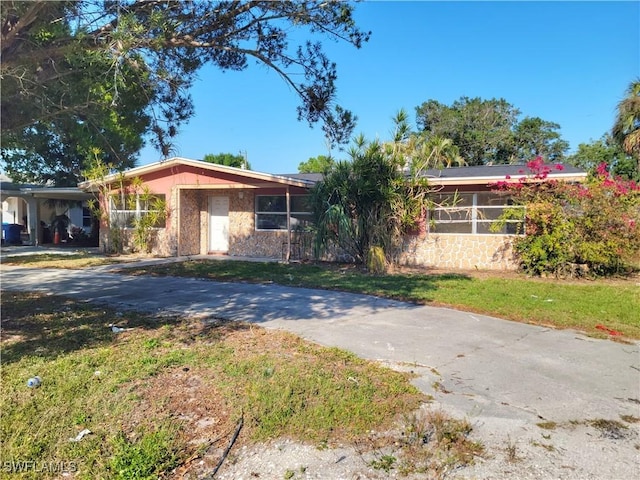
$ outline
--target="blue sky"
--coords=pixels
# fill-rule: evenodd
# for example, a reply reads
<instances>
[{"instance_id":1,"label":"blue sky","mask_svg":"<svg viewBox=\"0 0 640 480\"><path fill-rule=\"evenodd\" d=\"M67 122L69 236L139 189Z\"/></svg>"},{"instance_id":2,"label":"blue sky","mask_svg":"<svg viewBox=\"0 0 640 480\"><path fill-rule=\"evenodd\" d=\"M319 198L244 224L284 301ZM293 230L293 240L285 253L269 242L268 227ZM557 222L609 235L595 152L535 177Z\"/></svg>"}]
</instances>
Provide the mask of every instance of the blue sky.
<instances>
[{"instance_id":1,"label":"blue sky","mask_svg":"<svg viewBox=\"0 0 640 480\"><path fill-rule=\"evenodd\" d=\"M461 97L503 98L521 111L523 116L535 116L561 124L561 133L573 152L579 144L598 139L611 128L617 104L631 81L640 76L640 2L433 2L367 1L356 6L355 19L362 30L372 30L371 40L359 51L349 45L323 40L325 50L338 66L338 102L359 116L356 131L371 139L388 139L392 128L391 119L400 108L406 109L415 123L415 108L431 98L448 105ZM246 152L253 169L273 173L295 173L299 163L311 157L329 153L320 126L310 129L306 123L297 121L296 108L299 99L277 74L260 66L252 65L244 72L224 72L211 68L201 71L192 92L197 114L182 130L176 141L176 155L200 160L206 153ZM142 150L138 165L160 160L160 154L149 147ZM344 154L334 149L333 157L344 158Z\"/></svg>"}]
</instances>

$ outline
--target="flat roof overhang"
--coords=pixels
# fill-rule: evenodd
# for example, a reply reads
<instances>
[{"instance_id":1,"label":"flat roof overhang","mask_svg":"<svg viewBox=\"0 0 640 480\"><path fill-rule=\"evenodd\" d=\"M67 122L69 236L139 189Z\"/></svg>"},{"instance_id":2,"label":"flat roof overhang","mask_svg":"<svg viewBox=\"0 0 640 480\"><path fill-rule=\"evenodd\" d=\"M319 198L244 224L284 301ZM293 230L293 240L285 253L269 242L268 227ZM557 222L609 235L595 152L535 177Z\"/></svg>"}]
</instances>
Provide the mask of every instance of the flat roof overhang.
<instances>
[{"instance_id":1,"label":"flat roof overhang","mask_svg":"<svg viewBox=\"0 0 640 480\"><path fill-rule=\"evenodd\" d=\"M527 178L526 175L520 175L516 177L512 176L508 179L503 175L499 176L465 177L442 177L428 176L426 177L430 184L443 186L458 185L473 185L484 186L499 182L520 183L519 177L526 177L526 183L534 183L542 181L531 178ZM583 182L586 178L588 173L583 173L550 174L546 179L553 180L560 180L568 182Z\"/></svg>"},{"instance_id":2,"label":"flat roof overhang","mask_svg":"<svg viewBox=\"0 0 640 480\"><path fill-rule=\"evenodd\" d=\"M26 199L33 198L46 199L79 201L86 200L93 198L92 194L84 191L76 187L46 187L8 183L3 182L1 192L1 197L3 201L8 198L15 197Z\"/></svg>"}]
</instances>

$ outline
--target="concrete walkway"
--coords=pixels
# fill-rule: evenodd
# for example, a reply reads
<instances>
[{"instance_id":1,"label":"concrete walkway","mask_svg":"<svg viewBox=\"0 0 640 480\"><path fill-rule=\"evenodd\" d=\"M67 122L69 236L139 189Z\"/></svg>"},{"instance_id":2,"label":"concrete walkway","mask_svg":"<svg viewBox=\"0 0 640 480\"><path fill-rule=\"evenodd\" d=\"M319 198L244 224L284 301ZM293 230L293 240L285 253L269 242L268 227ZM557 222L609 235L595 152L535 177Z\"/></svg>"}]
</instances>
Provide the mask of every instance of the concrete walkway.
<instances>
[{"instance_id":1,"label":"concrete walkway","mask_svg":"<svg viewBox=\"0 0 640 480\"><path fill-rule=\"evenodd\" d=\"M130 276L108 272L104 269L76 270L36 269L2 266L2 290L43 291L116 307L157 313L190 315L253 322L268 328L286 329L318 343L347 349L362 357L383 362L393 367L416 372L415 385L452 413L465 416L486 434L501 432L516 438L541 421L565 422L593 418L619 419L621 414L640 417L640 345L593 339L569 330L560 331L447 309L416 305L362 295L261 284L225 283L187 278Z\"/></svg>"}]
</instances>

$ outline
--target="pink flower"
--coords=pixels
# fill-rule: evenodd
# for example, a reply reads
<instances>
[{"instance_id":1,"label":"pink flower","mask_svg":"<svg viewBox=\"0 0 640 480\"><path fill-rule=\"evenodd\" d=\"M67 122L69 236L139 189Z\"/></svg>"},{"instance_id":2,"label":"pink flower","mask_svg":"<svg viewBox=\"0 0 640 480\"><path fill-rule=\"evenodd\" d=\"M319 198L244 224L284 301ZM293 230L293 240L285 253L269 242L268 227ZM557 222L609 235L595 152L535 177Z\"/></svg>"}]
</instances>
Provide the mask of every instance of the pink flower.
<instances>
[{"instance_id":1,"label":"pink flower","mask_svg":"<svg viewBox=\"0 0 640 480\"><path fill-rule=\"evenodd\" d=\"M596 168L596 173L601 176L608 176L608 166L606 162L601 162Z\"/></svg>"},{"instance_id":2,"label":"pink flower","mask_svg":"<svg viewBox=\"0 0 640 480\"><path fill-rule=\"evenodd\" d=\"M527 166L531 172L536 173L538 173L543 166L544 162L543 157L539 156L534 159L528 162Z\"/></svg>"}]
</instances>

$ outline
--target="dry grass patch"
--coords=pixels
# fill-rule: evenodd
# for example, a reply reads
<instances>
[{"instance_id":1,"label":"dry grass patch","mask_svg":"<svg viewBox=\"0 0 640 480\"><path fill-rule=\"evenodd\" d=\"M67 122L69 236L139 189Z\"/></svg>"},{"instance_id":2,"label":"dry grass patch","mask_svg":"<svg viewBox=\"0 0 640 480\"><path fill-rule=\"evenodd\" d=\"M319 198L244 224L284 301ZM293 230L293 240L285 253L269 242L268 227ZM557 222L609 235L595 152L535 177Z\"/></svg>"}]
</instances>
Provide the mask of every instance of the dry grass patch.
<instances>
[{"instance_id":1,"label":"dry grass patch","mask_svg":"<svg viewBox=\"0 0 640 480\"><path fill-rule=\"evenodd\" d=\"M236 445L286 438L317 445L350 444L366 438L370 430L385 431L427 399L410 384L410 376L381 367L338 349L321 347L284 332L269 331L247 324L149 316L100 308L55 296L2 292L2 390L0 394L0 444L4 461L27 462L51 462L74 466L75 478L146 478L210 473L241 417L245 422ZM61 473L30 470L17 473L11 478L56 478ZM32 390L26 386L27 378L36 375L42 377L42 385ZM107 327L111 322L127 328L126 332L116 335ZM93 432L78 442L68 441L86 428Z\"/></svg>"},{"instance_id":2,"label":"dry grass patch","mask_svg":"<svg viewBox=\"0 0 640 480\"><path fill-rule=\"evenodd\" d=\"M122 258L98 255L83 252L68 254L45 253L41 254L8 256L1 262L6 265L27 267L48 268L75 269L80 269L105 265L118 264L123 262Z\"/></svg>"}]
</instances>

